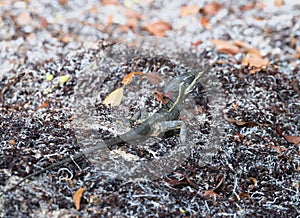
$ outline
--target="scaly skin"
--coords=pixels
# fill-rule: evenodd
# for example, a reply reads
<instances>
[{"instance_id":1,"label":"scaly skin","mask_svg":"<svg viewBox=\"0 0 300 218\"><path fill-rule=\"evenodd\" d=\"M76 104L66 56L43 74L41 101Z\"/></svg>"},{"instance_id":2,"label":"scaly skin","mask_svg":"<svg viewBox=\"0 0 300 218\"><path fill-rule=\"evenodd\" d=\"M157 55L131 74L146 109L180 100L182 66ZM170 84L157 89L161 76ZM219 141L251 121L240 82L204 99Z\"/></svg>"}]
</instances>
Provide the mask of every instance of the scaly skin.
<instances>
[{"instance_id":1,"label":"scaly skin","mask_svg":"<svg viewBox=\"0 0 300 218\"><path fill-rule=\"evenodd\" d=\"M199 72L197 73L185 73L173 79L165 90L169 91L175 87L179 88L173 93L175 97L171 97L167 104L158 111L148 118L137 127L125 133L108 140L106 140L98 145L91 148L85 150L69 158L63 160L31 174L25 177L12 187L4 192L0 195L1 196L10 191L14 189L21 184L26 180L39 175L47 171L64 165L75 161L80 159L85 156L93 153L98 150L102 149L106 149L112 146L119 145L125 143L125 142L142 141L152 136L155 136L159 134L159 129L156 128L157 124L161 122L178 120L181 110L183 106L184 100L189 92L192 91L196 83L204 72Z\"/></svg>"}]
</instances>

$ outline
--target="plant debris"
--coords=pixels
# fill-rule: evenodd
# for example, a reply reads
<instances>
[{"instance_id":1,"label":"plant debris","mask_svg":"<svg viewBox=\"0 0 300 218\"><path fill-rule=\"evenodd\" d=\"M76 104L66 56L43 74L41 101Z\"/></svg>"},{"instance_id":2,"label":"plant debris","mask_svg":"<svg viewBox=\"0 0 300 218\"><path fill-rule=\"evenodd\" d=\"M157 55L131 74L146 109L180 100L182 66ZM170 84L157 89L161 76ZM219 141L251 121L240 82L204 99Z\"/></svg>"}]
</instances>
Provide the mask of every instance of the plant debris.
<instances>
[{"instance_id":1,"label":"plant debris","mask_svg":"<svg viewBox=\"0 0 300 218\"><path fill-rule=\"evenodd\" d=\"M100 173L99 166L84 158L76 163L42 174L0 197L0 217L34 217L42 215L46 217L150 217L244 217L297 217L300 213L300 154L299 150L300 124L300 72L300 33L299 4L293 0L255 1L239 1L232 4L225 0L200 2L181 1L118 1L114 0L90 1L29 1L5 0L0 2L0 147L0 189L1 193L29 174L79 152L82 148L71 124L74 117L72 113L73 99L83 76L89 82L91 91L98 81L97 99L92 102L95 115L100 121L95 123L98 140L113 137L121 125L112 122L114 109L102 103L112 90L120 89L122 79L131 72L148 72L140 77L154 86L164 82L167 76L177 76L182 69L166 57L159 59L155 57L132 59L128 56L122 68L117 70L101 62L102 51L120 41L150 35L165 37L167 41L176 40L188 46L199 55L197 61L181 54L180 49L169 48L173 53L192 65L208 65L210 74L214 74L220 82L224 97L214 105L224 104L225 121L215 126L223 130L222 139L207 162L201 161L206 154L204 141L213 130L210 122L214 116L213 108L203 92L207 84L199 85L192 96L200 111L195 115L199 130L199 138L185 162L180 164L169 175L153 180L128 180ZM124 155L150 159L168 153L178 145L178 130L167 132L163 139L152 147L142 147L125 144L118 152ZM160 106L151 93L139 89L135 94L142 96L147 110L151 112ZM130 118L141 106L134 97L120 103L128 103L132 106L125 112ZM74 208L73 193L85 186L84 199L79 194ZM158 92L157 99L165 100L165 96ZM102 69L111 69L110 73L100 73ZM102 160L110 157L103 153ZM135 77L129 85L134 85Z\"/></svg>"}]
</instances>

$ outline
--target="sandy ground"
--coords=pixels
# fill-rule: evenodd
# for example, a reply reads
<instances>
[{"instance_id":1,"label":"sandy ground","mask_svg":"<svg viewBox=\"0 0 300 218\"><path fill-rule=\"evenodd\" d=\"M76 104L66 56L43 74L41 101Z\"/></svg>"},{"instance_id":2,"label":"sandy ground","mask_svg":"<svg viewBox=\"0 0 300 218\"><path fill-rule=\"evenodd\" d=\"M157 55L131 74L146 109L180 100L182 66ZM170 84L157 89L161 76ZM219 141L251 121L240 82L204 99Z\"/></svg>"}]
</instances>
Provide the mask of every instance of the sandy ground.
<instances>
[{"instance_id":1,"label":"sandy ground","mask_svg":"<svg viewBox=\"0 0 300 218\"><path fill-rule=\"evenodd\" d=\"M200 112L196 117L199 124L195 137L204 137L206 144L197 143L190 150L186 158L165 175L154 179L140 179L118 178L105 174L100 170L103 159L92 158L78 162L79 166L72 164L42 174L5 193L0 200L0 217L212 217L272 216L297 217L300 213L300 149L300 105L299 101L300 77L299 67L300 47L300 5L291 0L279 1L171 1L108 1L67 1L5 1L0 1L0 164L0 191L5 190L27 175L78 152L83 148L71 123L74 119L71 108L78 98L82 81L88 82L84 89L87 95L96 90L98 99L93 102L97 121L94 127L98 132L98 139L109 138L120 131L117 124L112 121L112 110L102 104L107 95L119 87L123 77L131 71L158 71L166 84L180 68L167 60L173 60L195 69L209 66L208 72L193 95ZM111 43L122 42L127 45L124 41L152 35L162 37L162 47L149 42L152 53L147 60L137 55L132 58L129 50L118 47L114 54L102 56L104 48L114 48ZM127 145L121 148L119 152L151 159L151 154L165 154L176 147L178 135L176 131L168 134L153 148L144 148ZM152 110L159 105L151 97L151 93L140 89L137 94L145 99L146 109ZM86 189L81 199L80 210L75 208L73 194L82 187ZM141 106L130 97L125 108L130 108L130 116ZM166 60L154 59L155 53L162 53ZM212 78L220 85L218 89L210 89L213 85ZM208 144L213 146L213 153L205 153ZM114 69L122 63L122 70ZM158 78L152 75L149 80ZM206 94L201 95L203 87Z\"/></svg>"}]
</instances>

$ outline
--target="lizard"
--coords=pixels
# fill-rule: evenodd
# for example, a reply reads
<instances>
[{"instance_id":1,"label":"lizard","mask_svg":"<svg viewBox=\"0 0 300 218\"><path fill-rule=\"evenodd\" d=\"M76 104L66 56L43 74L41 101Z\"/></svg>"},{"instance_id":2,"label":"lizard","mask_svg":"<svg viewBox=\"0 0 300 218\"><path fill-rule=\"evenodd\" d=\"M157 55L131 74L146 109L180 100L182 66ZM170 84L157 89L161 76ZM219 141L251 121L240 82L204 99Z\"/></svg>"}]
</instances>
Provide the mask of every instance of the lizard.
<instances>
[{"instance_id":1,"label":"lizard","mask_svg":"<svg viewBox=\"0 0 300 218\"><path fill-rule=\"evenodd\" d=\"M0 197L7 193L11 191L27 180L39 175L45 172L75 161L81 158L98 150L102 149L106 149L116 145L122 144L126 142L141 141L148 138L152 136L156 136L160 133L165 132L169 130L174 129L179 125L176 122L175 125L166 125L167 122L171 122L179 119L180 114L183 106L184 101L186 97L193 89L195 85L204 72L203 70L199 72L192 72L184 73L174 78L170 82L165 91L169 91L173 89L179 89L174 92L174 96L170 98L166 104L162 106L159 110L149 117L142 122L141 124L125 133L106 140L102 142L98 145L87 149L61 161L44 168L26 176L14 185L3 192Z\"/></svg>"}]
</instances>

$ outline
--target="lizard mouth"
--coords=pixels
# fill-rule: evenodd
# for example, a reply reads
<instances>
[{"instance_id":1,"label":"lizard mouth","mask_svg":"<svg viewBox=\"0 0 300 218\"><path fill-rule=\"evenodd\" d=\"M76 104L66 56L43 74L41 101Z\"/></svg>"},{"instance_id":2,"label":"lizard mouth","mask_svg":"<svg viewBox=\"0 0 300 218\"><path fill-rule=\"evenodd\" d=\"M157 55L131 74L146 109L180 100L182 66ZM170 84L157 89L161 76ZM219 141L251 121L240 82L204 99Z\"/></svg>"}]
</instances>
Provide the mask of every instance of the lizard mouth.
<instances>
[{"instance_id":1,"label":"lizard mouth","mask_svg":"<svg viewBox=\"0 0 300 218\"><path fill-rule=\"evenodd\" d=\"M78 74L79 85L75 88L74 109L76 119L72 120L75 127L78 141L81 145L83 150L103 143L102 149L87 155L92 165L102 173L122 178L141 179L153 179L167 175L182 164L192 153L196 149L201 149L203 153L203 159L199 160L199 164L209 161L218 148L222 136L221 131L222 93L217 77L207 67L207 63L203 60L199 62L201 55L191 51L191 49L179 43L167 41L161 38L153 37L147 37L111 45L101 52L93 70L89 69ZM109 93L122 88L120 104L113 107L103 104ZM123 84L124 77L136 72L142 73L133 77L129 84ZM146 116L133 120L127 119L135 117L135 113L140 113L149 112ZM153 97L153 93L159 93L158 100ZM181 136L183 131L186 136Z\"/></svg>"}]
</instances>

